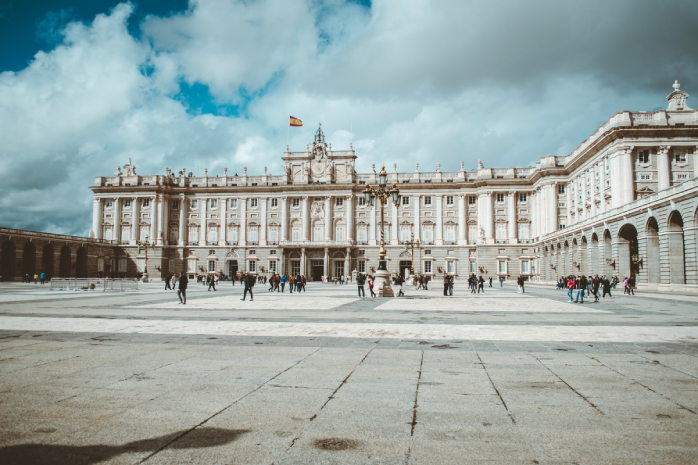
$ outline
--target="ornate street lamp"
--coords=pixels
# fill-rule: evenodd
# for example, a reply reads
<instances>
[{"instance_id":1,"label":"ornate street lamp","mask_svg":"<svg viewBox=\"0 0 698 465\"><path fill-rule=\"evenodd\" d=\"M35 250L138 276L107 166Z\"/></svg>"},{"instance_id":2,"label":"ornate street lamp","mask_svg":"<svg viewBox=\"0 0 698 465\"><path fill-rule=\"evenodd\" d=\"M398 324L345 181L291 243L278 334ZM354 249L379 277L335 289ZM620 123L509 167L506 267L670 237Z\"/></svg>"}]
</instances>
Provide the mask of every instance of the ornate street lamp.
<instances>
[{"instance_id":1,"label":"ornate street lamp","mask_svg":"<svg viewBox=\"0 0 698 465\"><path fill-rule=\"evenodd\" d=\"M145 249L145 261L143 279L144 283L148 276L147 268L148 252L148 248L154 248L155 242L149 241L149 237L147 234L144 241L136 241L138 248L139 254L142 249Z\"/></svg>"},{"instance_id":2,"label":"ornate street lamp","mask_svg":"<svg viewBox=\"0 0 698 465\"><path fill-rule=\"evenodd\" d=\"M415 240L414 237L414 233L411 233L411 237L409 241L405 241L405 245L406 245L411 248L411 258L412 258L410 270L410 277L414 276L414 248L416 245L419 249L420 242L419 240Z\"/></svg>"},{"instance_id":3,"label":"ornate street lamp","mask_svg":"<svg viewBox=\"0 0 698 465\"><path fill-rule=\"evenodd\" d=\"M366 203L373 206L375 198L379 201L381 214L380 219L381 241L380 240L379 262L378 269L376 273L376 279L383 282L378 287L381 296L392 297L392 288L390 284L390 274L387 270L386 253L384 235L384 206L390 198L397 209L401 199L400 192L396 182L392 187L388 188L387 183L388 174L385 170L385 165L382 165L381 170L378 175L379 181L378 189L373 189L367 181L366 188L363 192Z\"/></svg>"}]
</instances>

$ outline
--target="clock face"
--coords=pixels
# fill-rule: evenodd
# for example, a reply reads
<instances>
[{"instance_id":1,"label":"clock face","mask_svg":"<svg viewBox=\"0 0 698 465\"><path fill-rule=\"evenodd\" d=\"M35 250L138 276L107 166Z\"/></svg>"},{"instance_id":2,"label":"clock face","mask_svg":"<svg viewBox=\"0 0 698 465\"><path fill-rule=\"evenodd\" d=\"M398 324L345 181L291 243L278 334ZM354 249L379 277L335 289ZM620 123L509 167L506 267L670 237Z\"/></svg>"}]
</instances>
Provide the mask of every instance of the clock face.
<instances>
[{"instance_id":1,"label":"clock face","mask_svg":"<svg viewBox=\"0 0 698 465\"><path fill-rule=\"evenodd\" d=\"M324 167L320 164L315 164L312 169L313 172L317 175L319 175L323 173L324 169Z\"/></svg>"}]
</instances>

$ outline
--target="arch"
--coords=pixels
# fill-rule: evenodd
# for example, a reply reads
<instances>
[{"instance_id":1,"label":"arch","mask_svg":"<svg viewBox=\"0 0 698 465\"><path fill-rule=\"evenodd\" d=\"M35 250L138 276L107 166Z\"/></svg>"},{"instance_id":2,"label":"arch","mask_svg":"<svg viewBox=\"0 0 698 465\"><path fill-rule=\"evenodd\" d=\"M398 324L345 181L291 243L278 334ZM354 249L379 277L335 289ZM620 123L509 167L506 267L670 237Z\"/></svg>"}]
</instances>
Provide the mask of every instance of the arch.
<instances>
[{"instance_id":1,"label":"arch","mask_svg":"<svg viewBox=\"0 0 698 465\"><path fill-rule=\"evenodd\" d=\"M649 217L646 223L645 230L645 242L646 256L643 260L643 266L647 271L647 282L650 284L659 284L661 281L660 250L659 229L658 223L655 217Z\"/></svg>"},{"instance_id":2,"label":"arch","mask_svg":"<svg viewBox=\"0 0 698 465\"><path fill-rule=\"evenodd\" d=\"M578 243L576 238L573 238L572 242L572 246L574 246L574 247L578 246Z\"/></svg>"},{"instance_id":3,"label":"arch","mask_svg":"<svg viewBox=\"0 0 698 465\"><path fill-rule=\"evenodd\" d=\"M14 242L11 240L6 240L3 244L0 250L0 275L3 281L13 281L16 273L16 248Z\"/></svg>"},{"instance_id":4,"label":"arch","mask_svg":"<svg viewBox=\"0 0 698 465\"><path fill-rule=\"evenodd\" d=\"M301 255L301 253L297 251L295 251L290 253L289 258L294 259L298 259L302 258Z\"/></svg>"},{"instance_id":5,"label":"arch","mask_svg":"<svg viewBox=\"0 0 698 465\"><path fill-rule=\"evenodd\" d=\"M82 246L77 249L76 256L76 278L88 278L87 263L87 252L84 246Z\"/></svg>"},{"instance_id":6,"label":"arch","mask_svg":"<svg viewBox=\"0 0 698 465\"><path fill-rule=\"evenodd\" d=\"M333 258L338 259L344 259L345 257L345 256L344 252L338 251L333 254Z\"/></svg>"},{"instance_id":7,"label":"arch","mask_svg":"<svg viewBox=\"0 0 698 465\"><path fill-rule=\"evenodd\" d=\"M582 247L586 247L588 244L588 242L586 236L582 236L580 242Z\"/></svg>"},{"instance_id":8,"label":"arch","mask_svg":"<svg viewBox=\"0 0 698 465\"><path fill-rule=\"evenodd\" d=\"M594 232L591 236L591 271L592 275L596 275L600 274L600 272L599 243L597 234Z\"/></svg>"},{"instance_id":9,"label":"arch","mask_svg":"<svg viewBox=\"0 0 698 465\"><path fill-rule=\"evenodd\" d=\"M601 258L602 264L601 269L603 270L602 274L610 278L614 273L615 269L609 262L609 260L612 264L613 255L612 248L612 239L610 231L606 229L603 234L603 240L602 244L603 250L603 255Z\"/></svg>"},{"instance_id":10,"label":"arch","mask_svg":"<svg viewBox=\"0 0 698 465\"><path fill-rule=\"evenodd\" d=\"M639 266L633 263L633 258L638 256L638 235L635 226L629 223L622 225L618 232L618 271L621 279L639 274Z\"/></svg>"},{"instance_id":11,"label":"arch","mask_svg":"<svg viewBox=\"0 0 698 465\"><path fill-rule=\"evenodd\" d=\"M36 274L36 248L33 242L26 242L23 248L22 259L22 274L29 274L30 278L33 278L34 274Z\"/></svg>"},{"instance_id":12,"label":"arch","mask_svg":"<svg viewBox=\"0 0 698 465\"><path fill-rule=\"evenodd\" d=\"M684 243L683 220L681 214L674 209L669 216L667 224L668 228L667 234L669 249L668 247L670 275L670 283L675 284L685 284L685 248Z\"/></svg>"},{"instance_id":13,"label":"arch","mask_svg":"<svg viewBox=\"0 0 698 465\"><path fill-rule=\"evenodd\" d=\"M59 262L59 276L64 278L71 277L71 266L72 268L71 259L71 251L70 247L66 244L61 248Z\"/></svg>"},{"instance_id":14,"label":"arch","mask_svg":"<svg viewBox=\"0 0 698 465\"><path fill-rule=\"evenodd\" d=\"M54 247L48 243L44 245L42 252L42 262L41 271L46 274L47 281L53 277L54 273L54 253L55 255Z\"/></svg>"}]
</instances>

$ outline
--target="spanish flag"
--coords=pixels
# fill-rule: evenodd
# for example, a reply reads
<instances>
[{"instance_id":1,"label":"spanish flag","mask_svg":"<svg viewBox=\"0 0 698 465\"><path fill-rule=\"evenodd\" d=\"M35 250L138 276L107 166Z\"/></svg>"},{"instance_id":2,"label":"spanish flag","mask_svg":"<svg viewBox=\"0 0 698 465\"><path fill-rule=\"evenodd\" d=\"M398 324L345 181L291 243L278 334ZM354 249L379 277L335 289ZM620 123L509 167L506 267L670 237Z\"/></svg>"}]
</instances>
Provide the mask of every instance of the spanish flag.
<instances>
[{"instance_id":1,"label":"spanish flag","mask_svg":"<svg viewBox=\"0 0 698 465\"><path fill-rule=\"evenodd\" d=\"M301 120L296 118L292 116L290 116L290 126L299 127L299 126L303 126L303 124Z\"/></svg>"}]
</instances>

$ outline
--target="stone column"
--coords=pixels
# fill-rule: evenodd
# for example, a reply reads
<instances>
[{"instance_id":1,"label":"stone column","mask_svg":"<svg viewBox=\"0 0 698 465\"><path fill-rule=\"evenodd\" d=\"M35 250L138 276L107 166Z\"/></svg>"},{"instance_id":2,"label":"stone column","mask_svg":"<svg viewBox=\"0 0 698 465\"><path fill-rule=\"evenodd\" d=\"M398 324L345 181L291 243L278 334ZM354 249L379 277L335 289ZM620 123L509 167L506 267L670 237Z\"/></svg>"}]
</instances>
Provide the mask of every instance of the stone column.
<instances>
[{"instance_id":1,"label":"stone column","mask_svg":"<svg viewBox=\"0 0 698 465\"><path fill-rule=\"evenodd\" d=\"M324 275L326 279L329 275L329 249L324 247L323 274Z\"/></svg>"},{"instance_id":2,"label":"stone column","mask_svg":"<svg viewBox=\"0 0 698 465\"><path fill-rule=\"evenodd\" d=\"M325 203L324 234L325 242L331 241L333 236L332 231L332 196L325 196Z\"/></svg>"},{"instance_id":3,"label":"stone column","mask_svg":"<svg viewBox=\"0 0 698 465\"><path fill-rule=\"evenodd\" d=\"M671 187L669 152L672 146L661 146L658 148L657 159L657 166L658 174L657 172L658 191L662 191Z\"/></svg>"},{"instance_id":4,"label":"stone column","mask_svg":"<svg viewBox=\"0 0 698 465\"><path fill-rule=\"evenodd\" d=\"M572 225L572 193L571 184L568 182L566 186L566 224L568 227ZM578 190L578 183L576 179L573 183ZM577 215L575 215L576 222L579 221ZM575 205L575 211L577 208Z\"/></svg>"},{"instance_id":5,"label":"stone column","mask_svg":"<svg viewBox=\"0 0 698 465\"><path fill-rule=\"evenodd\" d=\"M530 193L529 198L529 216L531 220L530 231L530 237L533 241L537 236L537 224L538 212L536 207L538 197L535 190Z\"/></svg>"},{"instance_id":6,"label":"stone column","mask_svg":"<svg viewBox=\"0 0 698 465\"><path fill-rule=\"evenodd\" d=\"M399 231L399 227L398 208L391 202L393 201L388 200L388 204L392 211L392 221L391 234L391 238L389 243L393 245L398 245L399 243L398 235Z\"/></svg>"},{"instance_id":7,"label":"stone column","mask_svg":"<svg viewBox=\"0 0 698 465\"><path fill-rule=\"evenodd\" d=\"M260 246L266 246L267 242L267 207L268 199L265 197L260 197L259 201L261 205L260 211L260 215L261 221L260 220L259 243Z\"/></svg>"},{"instance_id":8,"label":"stone column","mask_svg":"<svg viewBox=\"0 0 698 465\"><path fill-rule=\"evenodd\" d=\"M184 246L186 242L187 238L187 210L186 205L187 199L184 194L180 194L179 199L180 199L179 224L179 229L178 246Z\"/></svg>"},{"instance_id":9,"label":"stone column","mask_svg":"<svg viewBox=\"0 0 698 465\"><path fill-rule=\"evenodd\" d=\"M158 197L154 196L150 198L150 209L151 207L150 220L151 218L150 227L149 242L155 243L157 241L158 221L158 217L157 198Z\"/></svg>"},{"instance_id":10,"label":"stone column","mask_svg":"<svg viewBox=\"0 0 698 465\"><path fill-rule=\"evenodd\" d=\"M599 162L597 166L599 170L599 184L600 196L599 213L604 213L606 210L606 206L605 191L606 187L605 182L606 178L605 165L605 160L603 157Z\"/></svg>"},{"instance_id":11,"label":"stone column","mask_svg":"<svg viewBox=\"0 0 698 465\"><path fill-rule=\"evenodd\" d=\"M414 211L414 219L413 223L414 233L414 240L420 240L421 226L420 207L421 209L421 196L415 194L412 199L414 203L413 207Z\"/></svg>"},{"instance_id":12,"label":"stone column","mask_svg":"<svg viewBox=\"0 0 698 465\"><path fill-rule=\"evenodd\" d=\"M621 205L627 205L635 200L635 191L634 166L633 157L632 155L634 148L633 146L624 146L621 150L619 157L620 177L622 189L622 201Z\"/></svg>"},{"instance_id":13,"label":"stone column","mask_svg":"<svg viewBox=\"0 0 698 465\"><path fill-rule=\"evenodd\" d=\"M159 195L157 200L158 208L158 226L157 245L162 246L166 243L167 227L167 200L164 195Z\"/></svg>"},{"instance_id":14,"label":"stone column","mask_svg":"<svg viewBox=\"0 0 698 465\"><path fill-rule=\"evenodd\" d=\"M302 247L301 252L301 256L300 271L301 275L306 276L306 249Z\"/></svg>"},{"instance_id":15,"label":"stone column","mask_svg":"<svg viewBox=\"0 0 698 465\"><path fill-rule=\"evenodd\" d=\"M353 199L353 195L349 194L346 198L346 209L347 213L346 218L346 240L351 243L353 241L354 223L354 214ZM345 276L347 273L347 269L345 265Z\"/></svg>"},{"instance_id":16,"label":"stone column","mask_svg":"<svg viewBox=\"0 0 698 465\"><path fill-rule=\"evenodd\" d=\"M553 232L558 230L559 226L559 222L558 215L559 217L558 202L557 184L555 181L549 188L549 194L548 198L549 202L549 232Z\"/></svg>"},{"instance_id":17,"label":"stone column","mask_svg":"<svg viewBox=\"0 0 698 465\"><path fill-rule=\"evenodd\" d=\"M132 197L132 224L130 245L136 245L136 241L140 240L140 199L137 197Z\"/></svg>"},{"instance_id":18,"label":"stone column","mask_svg":"<svg viewBox=\"0 0 698 465\"><path fill-rule=\"evenodd\" d=\"M310 220L309 216L308 201L308 196L304 196L302 199L302 241L309 241Z\"/></svg>"},{"instance_id":19,"label":"stone column","mask_svg":"<svg viewBox=\"0 0 698 465\"><path fill-rule=\"evenodd\" d=\"M288 241L288 197L284 196L281 199L281 236L280 241Z\"/></svg>"},{"instance_id":20,"label":"stone column","mask_svg":"<svg viewBox=\"0 0 698 465\"><path fill-rule=\"evenodd\" d=\"M478 243L485 244L494 244L494 219L493 212L492 191L485 191L478 194ZM482 230L482 236L480 230Z\"/></svg>"},{"instance_id":21,"label":"stone column","mask_svg":"<svg viewBox=\"0 0 698 465\"><path fill-rule=\"evenodd\" d=\"M467 245L467 238L466 233L467 228L466 213L466 198L465 194L459 194L458 197L459 204L458 239L458 245Z\"/></svg>"},{"instance_id":22,"label":"stone column","mask_svg":"<svg viewBox=\"0 0 698 465\"><path fill-rule=\"evenodd\" d=\"M369 215L369 244L374 246L377 244L376 239L377 222L376 218L377 210L377 201L371 208Z\"/></svg>"},{"instance_id":23,"label":"stone column","mask_svg":"<svg viewBox=\"0 0 698 465\"><path fill-rule=\"evenodd\" d=\"M208 226L207 209L208 199L200 199L200 216L201 222L200 220L201 228L199 238L199 246L206 246L207 226Z\"/></svg>"},{"instance_id":24,"label":"stone column","mask_svg":"<svg viewBox=\"0 0 698 465\"><path fill-rule=\"evenodd\" d=\"M94 233L94 237L98 239L103 239L103 203L102 199L98 197L93 197L93 220L92 229Z\"/></svg>"},{"instance_id":25,"label":"stone column","mask_svg":"<svg viewBox=\"0 0 698 465\"><path fill-rule=\"evenodd\" d=\"M698 146L695 146L693 150L693 158L694 174L694 178L698 178Z\"/></svg>"},{"instance_id":26,"label":"stone column","mask_svg":"<svg viewBox=\"0 0 698 465\"><path fill-rule=\"evenodd\" d=\"M590 213L592 218L596 216L598 211L596 205L596 196L595 187L596 183L595 168L593 165L590 171L590 180L591 202L591 211Z\"/></svg>"},{"instance_id":27,"label":"stone column","mask_svg":"<svg viewBox=\"0 0 698 465\"><path fill-rule=\"evenodd\" d=\"M345 256L344 273L345 276L351 276L351 272L350 268L351 264L351 248L347 247L349 248L346 248Z\"/></svg>"},{"instance_id":28,"label":"stone column","mask_svg":"<svg viewBox=\"0 0 698 465\"><path fill-rule=\"evenodd\" d=\"M246 246L246 237L247 215L247 198L239 198L238 201L240 205L240 228L238 236L239 244L241 246Z\"/></svg>"},{"instance_id":29,"label":"stone column","mask_svg":"<svg viewBox=\"0 0 698 465\"><path fill-rule=\"evenodd\" d=\"M517 228L516 191L510 191L507 198L508 202L507 208L508 218L508 242L511 244L518 244L517 233Z\"/></svg>"},{"instance_id":30,"label":"stone column","mask_svg":"<svg viewBox=\"0 0 698 465\"><path fill-rule=\"evenodd\" d=\"M114 210L113 233L113 240L117 240L117 244L120 240L121 215L120 202L121 199L117 197L114 200Z\"/></svg>"},{"instance_id":31,"label":"stone column","mask_svg":"<svg viewBox=\"0 0 698 465\"><path fill-rule=\"evenodd\" d=\"M443 196L439 194L435 196L436 202L436 208L435 245L443 245L443 205L442 207L443 200Z\"/></svg>"},{"instance_id":32,"label":"stone column","mask_svg":"<svg viewBox=\"0 0 698 465\"><path fill-rule=\"evenodd\" d=\"M220 207L220 221L219 242L219 246L226 246L227 240L227 211L228 199L226 198L219 199Z\"/></svg>"}]
</instances>

